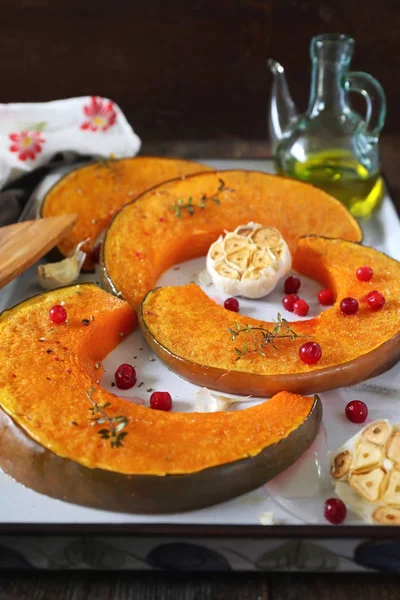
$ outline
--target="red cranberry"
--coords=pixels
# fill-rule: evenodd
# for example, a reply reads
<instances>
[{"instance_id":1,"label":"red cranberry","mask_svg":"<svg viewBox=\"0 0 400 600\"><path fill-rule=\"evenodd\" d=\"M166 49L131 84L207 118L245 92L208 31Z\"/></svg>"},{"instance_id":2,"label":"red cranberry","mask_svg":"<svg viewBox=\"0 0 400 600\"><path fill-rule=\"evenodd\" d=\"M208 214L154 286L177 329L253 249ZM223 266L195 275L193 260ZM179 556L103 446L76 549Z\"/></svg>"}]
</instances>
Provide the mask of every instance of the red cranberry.
<instances>
[{"instance_id":1,"label":"red cranberry","mask_svg":"<svg viewBox=\"0 0 400 600\"><path fill-rule=\"evenodd\" d=\"M373 290L367 294L367 302L369 306L372 310L377 311L381 309L384 305L385 303L385 299L384 295L380 292L376 290Z\"/></svg>"},{"instance_id":2,"label":"red cranberry","mask_svg":"<svg viewBox=\"0 0 400 600\"><path fill-rule=\"evenodd\" d=\"M115 373L115 383L117 387L122 390L126 390L132 388L136 383L136 373L135 369L132 365L128 364L121 364L117 369Z\"/></svg>"},{"instance_id":3,"label":"red cranberry","mask_svg":"<svg viewBox=\"0 0 400 600\"><path fill-rule=\"evenodd\" d=\"M357 277L359 281L366 282L370 281L373 275L373 271L371 267L367 266L362 266L356 270L356 277Z\"/></svg>"},{"instance_id":4,"label":"red cranberry","mask_svg":"<svg viewBox=\"0 0 400 600\"><path fill-rule=\"evenodd\" d=\"M334 525L340 525L344 520L346 516L347 512L346 506L343 501L337 498L330 498L325 501L324 510L324 515L327 521Z\"/></svg>"},{"instance_id":5,"label":"red cranberry","mask_svg":"<svg viewBox=\"0 0 400 600\"><path fill-rule=\"evenodd\" d=\"M349 297L345 297L347 298L342 299L340 303L340 310L341 310L343 314L349 315L354 314L357 312L359 306L358 302L355 298Z\"/></svg>"},{"instance_id":6,"label":"red cranberry","mask_svg":"<svg viewBox=\"0 0 400 600\"><path fill-rule=\"evenodd\" d=\"M309 306L307 302L303 299L298 299L300 300L295 301L293 307L293 311L296 315L301 316L305 316L308 314L309 310Z\"/></svg>"},{"instance_id":7,"label":"red cranberry","mask_svg":"<svg viewBox=\"0 0 400 600\"><path fill-rule=\"evenodd\" d=\"M157 410L170 411L172 407L172 400L171 395L167 392L156 392L151 393L150 400L150 407Z\"/></svg>"},{"instance_id":8,"label":"red cranberry","mask_svg":"<svg viewBox=\"0 0 400 600\"><path fill-rule=\"evenodd\" d=\"M294 303L299 300L299 296L295 294L290 294L283 297L282 304L285 309L290 312L293 312L294 308Z\"/></svg>"},{"instance_id":9,"label":"red cranberry","mask_svg":"<svg viewBox=\"0 0 400 600\"><path fill-rule=\"evenodd\" d=\"M224 308L231 311L236 312L240 311L239 310L239 303L237 299L232 297L229 298L224 301Z\"/></svg>"},{"instance_id":10,"label":"red cranberry","mask_svg":"<svg viewBox=\"0 0 400 600\"><path fill-rule=\"evenodd\" d=\"M368 410L367 405L363 402L359 400L353 400L346 405L345 410L345 414L348 420L354 423L363 423L366 421L368 414Z\"/></svg>"},{"instance_id":11,"label":"red cranberry","mask_svg":"<svg viewBox=\"0 0 400 600\"><path fill-rule=\"evenodd\" d=\"M55 305L50 309L49 314L49 318L52 323L57 324L62 324L66 322L67 318L67 312L65 308L63 306L59 305Z\"/></svg>"},{"instance_id":12,"label":"red cranberry","mask_svg":"<svg viewBox=\"0 0 400 600\"><path fill-rule=\"evenodd\" d=\"M95 264L98 264L99 262L100 256L101 244L99 244L93 248L89 255L90 260Z\"/></svg>"},{"instance_id":13,"label":"red cranberry","mask_svg":"<svg viewBox=\"0 0 400 600\"><path fill-rule=\"evenodd\" d=\"M318 294L318 299L319 303L323 306L329 306L334 304L335 299L334 294L332 290L327 288L328 289L322 289Z\"/></svg>"},{"instance_id":14,"label":"red cranberry","mask_svg":"<svg viewBox=\"0 0 400 600\"><path fill-rule=\"evenodd\" d=\"M319 344L315 342L306 342L300 347L299 352L299 356L303 363L309 365L313 365L319 362L321 358L322 354L322 350Z\"/></svg>"},{"instance_id":15,"label":"red cranberry","mask_svg":"<svg viewBox=\"0 0 400 600\"><path fill-rule=\"evenodd\" d=\"M287 294L296 294L300 288L301 284L301 282L299 278L294 276L290 276L285 280L284 285L284 292Z\"/></svg>"}]
</instances>

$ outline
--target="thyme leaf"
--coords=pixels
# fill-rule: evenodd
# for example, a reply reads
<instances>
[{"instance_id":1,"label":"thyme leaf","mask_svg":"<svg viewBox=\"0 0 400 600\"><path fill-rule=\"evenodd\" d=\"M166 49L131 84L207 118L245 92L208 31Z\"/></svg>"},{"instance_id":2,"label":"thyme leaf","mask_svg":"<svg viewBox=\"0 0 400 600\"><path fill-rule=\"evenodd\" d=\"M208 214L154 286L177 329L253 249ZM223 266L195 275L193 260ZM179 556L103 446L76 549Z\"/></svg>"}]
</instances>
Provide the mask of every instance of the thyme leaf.
<instances>
[{"instance_id":1,"label":"thyme leaf","mask_svg":"<svg viewBox=\"0 0 400 600\"><path fill-rule=\"evenodd\" d=\"M127 434L127 432L122 430L128 425L129 421L126 416L122 415L111 417L107 414L106 409L111 406L111 402L97 403L93 400L93 393L95 392L95 388L91 387L90 390L85 392L92 406L88 409L94 417L90 420L99 425L107 424L108 428L102 428L97 432L101 439L111 440L110 441L111 448L118 448L123 446L123 441Z\"/></svg>"},{"instance_id":2,"label":"thyme leaf","mask_svg":"<svg viewBox=\"0 0 400 600\"><path fill-rule=\"evenodd\" d=\"M195 205L193 202L193 198L191 195L186 201L182 198L178 198L175 204L170 207L177 217L181 219L184 214L184 211L191 216L195 215L196 209L203 210L207 207L207 202L213 202L217 205L221 204L220 194L226 191L234 192L236 190L225 185L224 179L219 178L219 185L216 192L209 195L203 194Z\"/></svg>"},{"instance_id":3,"label":"thyme leaf","mask_svg":"<svg viewBox=\"0 0 400 600\"><path fill-rule=\"evenodd\" d=\"M271 331L263 326L254 326L250 324L246 324L242 326L237 322L234 323L234 327L227 330L233 342L242 334L255 333L252 346L246 341L241 348L235 347L235 352L237 356L236 361L248 355L255 353L261 356L265 357L265 349L270 346L278 352L278 348L275 343L276 339L288 338L293 341L304 336L297 334L290 326L287 320L281 317L279 312L277 318ZM254 332L259 332L258 335Z\"/></svg>"}]
</instances>

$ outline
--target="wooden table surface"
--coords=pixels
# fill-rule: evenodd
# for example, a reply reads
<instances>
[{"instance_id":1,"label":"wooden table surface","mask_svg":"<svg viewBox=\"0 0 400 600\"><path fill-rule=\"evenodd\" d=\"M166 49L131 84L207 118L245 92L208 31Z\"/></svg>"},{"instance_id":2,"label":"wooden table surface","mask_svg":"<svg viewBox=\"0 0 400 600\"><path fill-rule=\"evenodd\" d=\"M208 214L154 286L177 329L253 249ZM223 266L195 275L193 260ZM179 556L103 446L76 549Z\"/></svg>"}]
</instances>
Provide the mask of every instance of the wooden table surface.
<instances>
[{"instance_id":1,"label":"wooden table surface","mask_svg":"<svg viewBox=\"0 0 400 600\"><path fill-rule=\"evenodd\" d=\"M160 572L63 572L1 571L0 576L0 600L295 600L400 600L400 578L391 574L274 574L266 573L230 574L172 574ZM197 158L260 158L269 156L268 144L262 142L225 141L221 142L209 141L205 142L172 142L143 144L142 153ZM400 147L398 136L386 136L381 143L383 169L389 182L396 203L400 208Z\"/></svg>"},{"instance_id":2,"label":"wooden table surface","mask_svg":"<svg viewBox=\"0 0 400 600\"><path fill-rule=\"evenodd\" d=\"M73 572L3 573L0 577L0 600L400 600L400 579L394 575L348 574L323 575L303 574L238 574L234 575L196 574L179 574L173 575L154 572L150 573L130 572Z\"/></svg>"}]
</instances>

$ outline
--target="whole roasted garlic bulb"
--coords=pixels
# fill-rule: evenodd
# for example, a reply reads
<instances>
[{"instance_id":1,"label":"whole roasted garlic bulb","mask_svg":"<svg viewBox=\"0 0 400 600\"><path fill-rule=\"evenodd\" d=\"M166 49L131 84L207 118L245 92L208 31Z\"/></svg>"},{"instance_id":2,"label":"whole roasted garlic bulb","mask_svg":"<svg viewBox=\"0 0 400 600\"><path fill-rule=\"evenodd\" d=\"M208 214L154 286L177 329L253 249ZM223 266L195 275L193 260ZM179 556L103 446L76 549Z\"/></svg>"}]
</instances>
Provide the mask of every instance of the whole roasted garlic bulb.
<instances>
[{"instance_id":1,"label":"whole roasted garlic bulb","mask_svg":"<svg viewBox=\"0 0 400 600\"><path fill-rule=\"evenodd\" d=\"M290 251L280 232L274 228L250 222L246 225L241 225L232 232L228 232L210 246L207 256L207 270L215 286L229 295L245 297L255 299L263 297L270 293L276 286L279 280L290 270L292 262Z\"/></svg>"},{"instance_id":2,"label":"whole roasted garlic bulb","mask_svg":"<svg viewBox=\"0 0 400 600\"><path fill-rule=\"evenodd\" d=\"M77 245L75 249L71 252L69 256L61 261L54 263L50 263L43 265L39 265L37 269L37 279L42 288L46 290L50 290L67 285L72 284L78 278L83 263L86 257L86 253L81 250L82 245L88 240L85 240Z\"/></svg>"}]
</instances>

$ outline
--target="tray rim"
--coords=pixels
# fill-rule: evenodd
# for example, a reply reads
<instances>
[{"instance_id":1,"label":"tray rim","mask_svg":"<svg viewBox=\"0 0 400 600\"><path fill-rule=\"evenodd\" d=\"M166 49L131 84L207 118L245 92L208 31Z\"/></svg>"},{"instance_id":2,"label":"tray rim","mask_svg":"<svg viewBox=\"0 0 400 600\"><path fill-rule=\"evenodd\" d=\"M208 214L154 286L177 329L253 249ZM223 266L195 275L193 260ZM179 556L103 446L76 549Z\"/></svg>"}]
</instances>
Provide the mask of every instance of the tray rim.
<instances>
[{"instance_id":1,"label":"tray rim","mask_svg":"<svg viewBox=\"0 0 400 600\"><path fill-rule=\"evenodd\" d=\"M173 524L160 522L155 524L137 523L120 523L116 524L98 523L0 523L0 536L35 537L72 537L76 535L94 537L98 536L115 537L148 537L167 538L171 536L181 538L201 538L214 539L223 538L242 539L283 538L288 539L311 538L326 539L355 539L366 538L373 540L395 539L400 541L400 527L383 525L375 526L369 524L361 525L340 525L342 526L304 524L296 525L248 525L226 524L221 525L209 524ZM206 160L240 160L244 161L259 160L272 161L273 157L269 155L262 157L258 156L232 157L231 158L207 156ZM396 201L390 184L384 172L380 173L397 214L400 219L400 204ZM32 201L41 182L32 190L27 205ZM86 165L82 163L74 166L72 170ZM51 169L43 178L52 173Z\"/></svg>"},{"instance_id":2,"label":"tray rim","mask_svg":"<svg viewBox=\"0 0 400 600\"><path fill-rule=\"evenodd\" d=\"M139 524L129 523L112 524L94 523L90 524L70 523L9 523L0 525L0 538L4 536L31 537L72 537L76 536L101 537L135 537L158 538L194 538L219 539L223 538L236 539L261 539L265 538L284 539L343 539L394 540L400 541L400 528L395 526L353 525L346 526L318 525L233 525L169 524L165 523L149 524Z\"/></svg>"}]
</instances>

